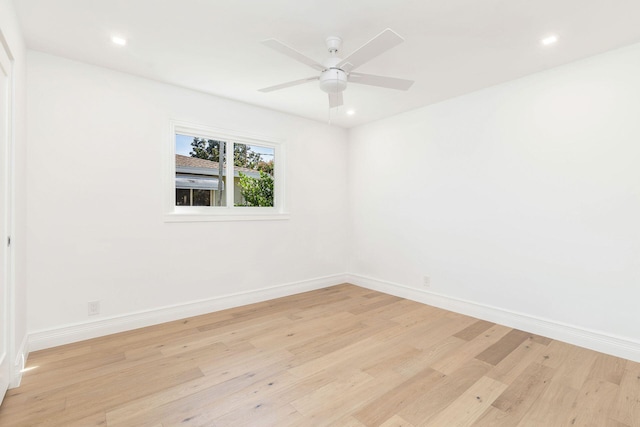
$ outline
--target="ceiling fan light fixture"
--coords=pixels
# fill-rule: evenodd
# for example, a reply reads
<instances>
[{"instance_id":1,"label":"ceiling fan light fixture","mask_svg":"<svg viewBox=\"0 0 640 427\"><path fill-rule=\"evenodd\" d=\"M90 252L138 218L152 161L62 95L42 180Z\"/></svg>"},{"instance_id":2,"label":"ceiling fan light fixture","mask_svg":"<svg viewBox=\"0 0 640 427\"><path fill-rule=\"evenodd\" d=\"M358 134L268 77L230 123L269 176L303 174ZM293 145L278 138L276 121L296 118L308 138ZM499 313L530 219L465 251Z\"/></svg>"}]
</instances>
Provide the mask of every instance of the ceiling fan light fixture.
<instances>
[{"instance_id":1,"label":"ceiling fan light fixture","mask_svg":"<svg viewBox=\"0 0 640 427\"><path fill-rule=\"evenodd\" d=\"M347 86L347 74L343 70L336 68L331 68L322 72L319 79L319 85L322 91L329 93L339 93L345 90Z\"/></svg>"}]
</instances>

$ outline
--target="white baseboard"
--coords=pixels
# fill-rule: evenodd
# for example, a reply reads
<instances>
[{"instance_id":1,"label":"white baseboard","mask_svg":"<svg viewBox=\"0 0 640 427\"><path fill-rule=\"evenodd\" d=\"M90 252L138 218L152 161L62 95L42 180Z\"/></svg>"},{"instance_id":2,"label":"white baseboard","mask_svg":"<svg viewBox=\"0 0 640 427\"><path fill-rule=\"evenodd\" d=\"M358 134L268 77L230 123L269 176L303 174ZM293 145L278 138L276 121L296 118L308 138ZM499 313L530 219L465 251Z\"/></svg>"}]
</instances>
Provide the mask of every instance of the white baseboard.
<instances>
[{"instance_id":1,"label":"white baseboard","mask_svg":"<svg viewBox=\"0 0 640 427\"><path fill-rule=\"evenodd\" d=\"M28 337L26 334L17 350L16 357L12 371L12 379L9 385L9 388L16 388L20 386L21 381L23 372L25 368L29 350L28 347Z\"/></svg>"},{"instance_id":2,"label":"white baseboard","mask_svg":"<svg viewBox=\"0 0 640 427\"><path fill-rule=\"evenodd\" d=\"M34 351L124 331L199 315L327 287L343 283L348 283L489 321L631 360L640 362L640 342L629 339L529 315L453 297L438 293L409 287L399 284L354 274L343 274L324 277L245 292L225 295L209 299L106 318L93 321L33 332L23 342L19 350L16 365L25 363L29 350ZM20 384L22 366L13 377L11 388Z\"/></svg>"},{"instance_id":3,"label":"white baseboard","mask_svg":"<svg viewBox=\"0 0 640 427\"><path fill-rule=\"evenodd\" d=\"M346 279L348 283L445 309L529 332L612 355L635 361L640 363L640 342L625 338L612 335L526 314L515 312L500 308L452 297L446 295L363 276L350 274Z\"/></svg>"},{"instance_id":4,"label":"white baseboard","mask_svg":"<svg viewBox=\"0 0 640 427\"><path fill-rule=\"evenodd\" d=\"M218 297L138 312L80 323L52 329L37 331L29 334L28 346L31 351L35 351L106 335L176 320L268 300L345 283L347 275L339 274L291 283L250 291L224 295Z\"/></svg>"}]
</instances>

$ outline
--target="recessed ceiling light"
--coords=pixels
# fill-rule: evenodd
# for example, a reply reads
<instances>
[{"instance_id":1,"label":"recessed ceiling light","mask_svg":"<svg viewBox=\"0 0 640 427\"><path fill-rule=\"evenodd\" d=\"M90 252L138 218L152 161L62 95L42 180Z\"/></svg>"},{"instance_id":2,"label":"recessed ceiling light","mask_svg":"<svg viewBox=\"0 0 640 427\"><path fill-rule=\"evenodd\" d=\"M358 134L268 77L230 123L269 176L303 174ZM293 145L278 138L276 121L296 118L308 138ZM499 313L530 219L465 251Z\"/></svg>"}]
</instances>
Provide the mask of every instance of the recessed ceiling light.
<instances>
[{"instance_id":1,"label":"recessed ceiling light","mask_svg":"<svg viewBox=\"0 0 640 427\"><path fill-rule=\"evenodd\" d=\"M352 115L356 114L354 113L356 112L352 109L348 110L347 110L346 114L351 116Z\"/></svg>"},{"instance_id":2,"label":"recessed ceiling light","mask_svg":"<svg viewBox=\"0 0 640 427\"><path fill-rule=\"evenodd\" d=\"M112 40L113 43L121 46L125 46L127 44L127 40L124 38L117 36L113 36L111 40Z\"/></svg>"},{"instance_id":3,"label":"recessed ceiling light","mask_svg":"<svg viewBox=\"0 0 640 427\"><path fill-rule=\"evenodd\" d=\"M558 37L555 35L551 35L541 39L541 44L546 46L551 45L557 42L558 41Z\"/></svg>"}]
</instances>

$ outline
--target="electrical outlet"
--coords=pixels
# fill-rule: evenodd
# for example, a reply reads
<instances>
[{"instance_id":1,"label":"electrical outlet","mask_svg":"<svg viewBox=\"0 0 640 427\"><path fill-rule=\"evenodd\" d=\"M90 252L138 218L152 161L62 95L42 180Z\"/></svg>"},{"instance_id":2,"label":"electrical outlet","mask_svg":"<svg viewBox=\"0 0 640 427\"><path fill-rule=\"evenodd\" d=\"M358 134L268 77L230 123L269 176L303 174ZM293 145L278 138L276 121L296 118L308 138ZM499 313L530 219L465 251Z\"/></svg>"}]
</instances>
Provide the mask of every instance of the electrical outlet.
<instances>
[{"instance_id":1,"label":"electrical outlet","mask_svg":"<svg viewBox=\"0 0 640 427\"><path fill-rule=\"evenodd\" d=\"M431 284L431 280L429 276L423 276L423 286L427 288L430 288Z\"/></svg>"},{"instance_id":2,"label":"electrical outlet","mask_svg":"<svg viewBox=\"0 0 640 427\"><path fill-rule=\"evenodd\" d=\"M94 316L99 314L100 312L100 301L92 301L88 302L88 315L90 316Z\"/></svg>"}]
</instances>

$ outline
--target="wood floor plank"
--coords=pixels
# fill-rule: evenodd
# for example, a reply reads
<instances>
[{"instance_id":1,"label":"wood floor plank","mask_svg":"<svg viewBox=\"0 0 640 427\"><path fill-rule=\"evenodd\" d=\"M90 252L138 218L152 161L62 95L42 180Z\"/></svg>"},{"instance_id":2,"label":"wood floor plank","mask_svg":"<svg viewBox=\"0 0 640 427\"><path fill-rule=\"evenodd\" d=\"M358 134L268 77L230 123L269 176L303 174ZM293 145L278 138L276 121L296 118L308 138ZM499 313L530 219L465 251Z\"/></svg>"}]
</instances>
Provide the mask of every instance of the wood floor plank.
<instances>
[{"instance_id":1,"label":"wood floor plank","mask_svg":"<svg viewBox=\"0 0 640 427\"><path fill-rule=\"evenodd\" d=\"M453 427L470 425L486 411L492 404L498 396L500 396L507 387L507 385L485 376L483 376L448 406L425 424L419 424L428 427L435 427L448 426Z\"/></svg>"},{"instance_id":2,"label":"wood floor plank","mask_svg":"<svg viewBox=\"0 0 640 427\"><path fill-rule=\"evenodd\" d=\"M387 295L383 298L370 299L373 300L367 304L361 304L358 306L350 309L349 312L355 315L361 314L391 305L402 300L401 298Z\"/></svg>"},{"instance_id":3,"label":"wood floor plank","mask_svg":"<svg viewBox=\"0 0 640 427\"><path fill-rule=\"evenodd\" d=\"M561 366L566 365L565 361L566 362L574 348L575 347L570 344L555 340L547 345L547 349L543 354L539 362L541 364L548 367L553 368L558 368Z\"/></svg>"},{"instance_id":4,"label":"wood floor plank","mask_svg":"<svg viewBox=\"0 0 640 427\"><path fill-rule=\"evenodd\" d=\"M393 388L375 400L363 407L354 414L354 417L366 425L378 425L383 423L388 420L391 415L397 414L414 400L419 399L427 393L441 381L446 377L444 375L428 367L406 381Z\"/></svg>"},{"instance_id":5,"label":"wood floor plank","mask_svg":"<svg viewBox=\"0 0 640 427\"><path fill-rule=\"evenodd\" d=\"M67 422L66 427L99 427L107 425L105 412L102 410L79 419Z\"/></svg>"},{"instance_id":6,"label":"wood floor plank","mask_svg":"<svg viewBox=\"0 0 640 427\"><path fill-rule=\"evenodd\" d=\"M559 383L553 383L536 399L517 426L518 427L562 426L567 423L568 415L572 410L575 401L579 392L573 388Z\"/></svg>"},{"instance_id":7,"label":"wood floor plank","mask_svg":"<svg viewBox=\"0 0 640 427\"><path fill-rule=\"evenodd\" d=\"M419 351L416 355L405 360L393 369L406 377L410 377L417 374L427 366L431 366L438 362L455 354L460 347L467 342L457 337L451 336L439 342L435 342L431 347Z\"/></svg>"},{"instance_id":8,"label":"wood floor plank","mask_svg":"<svg viewBox=\"0 0 640 427\"><path fill-rule=\"evenodd\" d=\"M451 374L446 376L429 390L412 401L398 412L398 414L416 426L424 425L458 398L463 393L489 371L490 365L475 359L471 359L456 371Z\"/></svg>"},{"instance_id":9,"label":"wood floor plank","mask_svg":"<svg viewBox=\"0 0 640 427\"><path fill-rule=\"evenodd\" d=\"M354 323L350 322L346 324L342 322L339 327L328 330L324 330L320 333L304 336L297 340L293 340L286 344L286 349L297 356L302 356L312 354L327 354L342 348L354 342L363 339L372 335L372 331L369 326L361 322Z\"/></svg>"},{"instance_id":10,"label":"wood floor plank","mask_svg":"<svg viewBox=\"0 0 640 427\"><path fill-rule=\"evenodd\" d=\"M574 346L571 349L568 353L564 363L560 367L556 368L556 374L554 381L560 381L567 385L576 389L580 390L592 371L598 354L593 351Z\"/></svg>"},{"instance_id":11,"label":"wood floor plank","mask_svg":"<svg viewBox=\"0 0 640 427\"><path fill-rule=\"evenodd\" d=\"M425 351L431 348L436 344L452 338L457 342L465 343L465 341L453 336L456 333L473 323L475 319L464 317L457 317L453 318L438 315L434 321L423 320L407 325L400 323L397 327L389 328L386 332L386 337L382 338L390 345L409 341L413 347Z\"/></svg>"},{"instance_id":12,"label":"wood floor plank","mask_svg":"<svg viewBox=\"0 0 640 427\"><path fill-rule=\"evenodd\" d=\"M242 407L217 419L212 424L195 424L199 427L210 426L229 426L248 427L299 426L307 425L305 418L301 415L289 404L268 403L264 404ZM182 422L181 425L187 425Z\"/></svg>"},{"instance_id":13,"label":"wood floor plank","mask_svg":"<svg viewBox=\"0 0 640 427\"><path fill-rule=\"evenodd\" d=\"M567 425L587 427L598 427L606 424L611 410L611 406L615 398L618 391L618 386L607 381L595 379L589 379L583 385L572 407L571 411L567 417Z\"/></svg>"},{"instance_id":14,"label":"wood floor plank","mask_svg":"<svg viewBox=\"0 0 640 427\"><path fill-rule=\"evenodd\" d=\"M622 423L613 419L609 418L607 421L607 424L606 422L605 427L632 427L630 426Z\"/></svg>"},{"instance_id":15,"label":"wood floor plank","mask_svg":"<svg viewBox=\"0 0 640 427\"><path fill-rule=\"evenodd\" d=\"M635 426L640 425L640 363L627 361L625 369L620 383L618 392L612 409L611 418L621 423L631 426Z\"/></svg>"},{"instance_id":16,"label":"wood floor plank","mask_svg":"<svg viewBox=\"0 0 640 427\"><path fill-rule=\"evenodd\" d=\"M374 353L380 351L386 346L371 336L362 340L355 342L340 349L318 357L301 365L291 368L290 372L300 377L305 377L317 371L326 369L337 364L356 359L363 353L370 354L376 354Z\"/></svg>"},{"instance_id":17,"label":"wood floor plank","mask_svg":"<svg viewBox=\"0 0 640 427\"><path fill-rule=\"evenodd\" d=\"M66 359L71 365L53 366L49 365L32 367L31 374L37 380L32 384L37 384L37 388L31 387L27 384L23 387L16 390L10 390L9 395L14 397L11 402L19 403L18 402L28 403L28 399L35 400L41 400L45 399L47 395L51 395L58 389L67 385L77 384L77 374L90 377L103 375L104 369L125 360L124 354L103 355L96 353L85 358L81 357Z\"/></svg>"},{"instance_id":18,"label":"wood floor plank","mask_svg":"<svg viewBox=\"0 0 640 427\"><path fill-rule=\"evenodd\" d=\"M500 411L486 412L474 425L491 427L506 426L511 426L515 425L522 419L533 404L548 385L555 372L553 369L536 363L529 366L491 405Z\"/></svg>"},{"instance_id":19,"label":"wood floor plank","mask_svg":"<svg viewBox=\"0 0 640 427\"><path fill-rule=\"evenodd\" d=\"M95 413L97 409L107 408L124 404L130 401L153 393L161 389L185 383L202 376L202 374L197 368L190 368L187 370L177 371L165 376L153 378L145 382L140 382L137 384L125 384L121 381L116 380L104 386L99 386L92 390L85 390L85 393L81 395L76 395L67 399L65 410L57 419L60 425L67 425L85 419ZM107 396L103 394L102 387L111 387L113 392ZM95 401L100 401L100 407L96 408Z\"/></svg>"},{"instance_id":20,"label":"wood floor plank","mask_svg":"<svg viewBox=\"0 0 640 427\"><path fill-rule=\"evenodd\" d=\"M310 425L334 425L340 419L351 414L369 400L373 400L378 395L382 393L384 384L391 384L398 383L399 377L389 378L376 378L362 372L354 376L340 379L290 403L304 416Z\"/></svg>"},{"instance_id":21,"label":"wood floor plank","mask_svg":"<svg viewBox=\"0 0 640 427\"><path fill-rule=\"evenodd\" d=\"M448 312L439 308L427 306L420 307L420 305L412 301L417 309L413 310L407 310L390 319L395 322L406 327L412 326L416 324L425 322L434 323L439 319L446 316Z\"/></svg>"},{"instance_id":22,"label":"wood floor plank","mask_svg":"<svg viewBox=\"0 0 640 427\"><path fill-rule=\"evenodd\" d=\"M625 372L626 361L617 357L600 353L597 356L595 362L589 375L589 378L600 379L619 385Z\"/></svg>"},{"instance_id":23,"label":"wood floor plank","mask_svg":"<svg viewBox=\"0 0 640 427\"><path fill-rule=\"evenodd\" d=\"M58 397L48 396L44 399L27 399L27 401L16 404L12 401L11 396L7 394L0 408L0 425L10 425L19 426L34 425L43 420L52 419L56 419L64 413L66 406L66 397Z\"/></svg>"},{"instance_id":24,"label":"wood floor plank","mask_svg":"<svg viewBox=\"0 0 640 427\"><path fill-rule=\"evenodd\" d=\"M391 347L382 354L372 360L364 362L359 362L359 365L364 372L374 376L378 376L388 372L394 372L401 376L407 377L407 375L403 375L402 368L406 367L406 364L422 355L423 352L410 346L411 345L398 345Z\"/></svg>"},{"instance_id":25,"label":"wood floor plank","mask_svg":"<svg viewBox=\"0 0 640 427\"><path fill-rule=\"evenodd\" d=\"M414 301L403 299L399 299L392 304L377 308L368 312L368 318L379 318L393 320L398 323L394 318L410 313L424 313L423 306L424 305L418 304Z\"/></svg>"},{"instance_id":26,"label":"wood floor plank","mask_svg":"<svg viewBox=\"0 0 640 427\"><path fill-rule=\"evenodd\" d=\"M416 427L421 426L534 426L595 425L607 427L640 427L640 364L492 323L355 286L346 284L134 330L32 353L20 388L9 390L0 408L0 425L61 427L280 426Z\"/></svg>"},{"instance_id":27,"label":"wood floor plank","mask_svg":"<svg viewBox=\"0 0 640 427\"><path fill-rule=\"evenodd\" d=\"M476 356L476 358L495 366L506 357L521 344L531 336L527 333L519 330L510 330L505 336Z\"/></svg>"},{"instance_id":28,"label":"wood floor plank","mask_svg":"<svg viewBox=\"0 0 640 427\"><path fill-rule=\"evenodd\" d=\"M352 416L349 416L341 420L336 424L341 426L342 427L367 427Z\"/></svg>"},{"instance_id":29,"label":"wood floor plank","mask_svg":"<svg viewBox=\"0 0 640 427\"><path fill-rule=\"evenodd\" d=\"M392 417L379 426L382 427L415 427L414 425L403 419L403 418L396 414Z\"/></svg>"},{"instance_id":30,"label":"wood floor plank","mask_svg":"<svg viewBox=\"0 0 640 427\"><path fill-rule=\"evenodd\" d=\"M528 339L521 344L506 357L499 362L487 375L489 377L507 384L511 384L525 369L533 363L542 359L542 353L546 350L546 346L533 341L533 339Z\"/></svg>"},{"instance_id":31,"label":"wood floor plank","mask_svg":"<svg viewBox=\"0 0 640 427\"><path fill-rule=\"evenodd\" d=\"M286 362L266 370L256 370L216 383L209 377L205 376L132 400L107 411L107 419L110 426L135 422L149 418L149 414L157 408L162 408L173 413L177 411L172 405L179 407L190 400L197 400L201 401L214 398L218 400L247 388L255 387L256 382L265 382L272 385L276 382L271 378L274 372L280 372L285 370ZM163 419L162 415L156 419L159 421Z\"/></svg>"},{"instance_id":32,"label":"wood floor plank","mask_svg":"<svg viewBox=\"0 0 640 427\"><path fill-rule=\"evenodd\" d=\"M532 364L526 371L521 374L493 404L497 408L505 412L512 412L517 408L519 409L528 403L533 401L548 385L554 374L554 370L539 364Z\"/></svg>"},{"instance_id":33,"label":"wood floor plank","mask_svg":"<svg viewBox=\"0 0 640 427\"><path fill-rule=\"evenodd\" d=\"M174 397L157 406L151 406L145 411L138 410L133 414L129 412L123 414L120 408L107 414L109 426L132 427L148 422L176 425L188 422L192 425L205 424L213 425L213 420L249 406L261 406L268 402L273 407L268 395L291 385L298 380L286 371L282 369L283 365L277 365L276 369L260 371L260 374L248 373L219 383L213 387L201 388L193 394L184 393L179 397ZM143 403L140 399L137 403ZM165 399L171 397L167 395Z\"/></svg>"},{"instance_id":34,"label":"wood floor plank","mask_svg":"<svg viewBox=\"0 0 640 427\"><path fill-rule=\"evenodd\" d=\"M473 339L460 346L454 354L433 364L434 369L446 374L450 374L458 369L466 363L492 346L501 340L512 331L510 328L500 325L495 325Z\"/></svg>"},{"instance_id":35,"label":"wood floor plank","mask_svg":"<svg viewBox=\"0 0 640 427\"><path fill-rule=\"evenodd\" d=\"M490 328L496 324L482 320L479 320L471 325L455 334L453 335L456 337L468 341L473 339Z\"/></svg>"}]
</instances>

